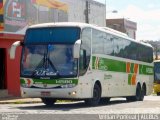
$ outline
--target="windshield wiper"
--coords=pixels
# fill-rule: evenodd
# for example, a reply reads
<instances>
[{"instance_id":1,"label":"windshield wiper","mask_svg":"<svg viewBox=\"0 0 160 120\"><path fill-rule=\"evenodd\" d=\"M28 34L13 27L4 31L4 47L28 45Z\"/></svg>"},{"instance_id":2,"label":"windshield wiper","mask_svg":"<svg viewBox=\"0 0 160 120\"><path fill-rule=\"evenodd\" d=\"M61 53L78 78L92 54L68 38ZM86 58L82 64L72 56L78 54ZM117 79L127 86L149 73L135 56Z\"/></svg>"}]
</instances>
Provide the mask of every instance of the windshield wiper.
<instances>
[{"instance_id":1,"label":"windshield wiper","mask_svg":"<svg viewBox=\"0 0 160 120\"><path fill-rule=\"evenodd\" d=\"M38 69L44 69L45 71L45 76L47 72L46 72L48 68L49 64L48 66L48 62L51 66L51 67L55 72L57 76L59 76L59 72L58 71L54 65L51 61L47 56L45 52L44 55L44 57L43 58L38 65L34 70L31 76L34 77ZM41 76L40 74L39 76Z\"/></svg>"},{"instance_id":2,"label":"windshield wiper","mask_svg":"<svg viewBox=\"0 0 160 120\"><path fill-rule=\"evenodd\" d=\"M54 65L48 57L48 61L54 71L56 71L57 75L60 76L58 71Z\"/></svg>"},{"instance_id":3,"label":"windshield wiper","mask_svg":"<svg viewBox=\"0 0 160 120\"><path fill-rule=\"evenodd\" d=\"M33 71L32 76L31 74L32 78L36 73L38 71L35 71L39 68L45 68L45 54L43 58L38 65Z\"/></svg>"}]
</instances>

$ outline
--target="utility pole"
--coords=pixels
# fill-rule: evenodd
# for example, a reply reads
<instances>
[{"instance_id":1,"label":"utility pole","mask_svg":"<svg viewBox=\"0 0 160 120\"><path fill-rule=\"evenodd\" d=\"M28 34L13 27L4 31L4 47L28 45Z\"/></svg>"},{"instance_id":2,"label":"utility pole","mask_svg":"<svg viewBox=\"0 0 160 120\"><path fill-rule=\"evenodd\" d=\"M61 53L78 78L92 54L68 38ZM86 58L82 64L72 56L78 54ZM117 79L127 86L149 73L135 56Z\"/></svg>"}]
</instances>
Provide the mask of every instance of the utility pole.
<instances>
[{"instance_id":1,"label":"utility pole","mask_svg":"<svg viewBox=\"0 0 160 120\"><path fill-rule=\"evenodd\" d=\"M106 13L107 10L106 3L107 5L106 0L105 1L105 26L107 26L106 20L107 18L106 19L106 15L107 11Z\"/></svg>"},{"instance_id":2,"label":"utility pole","mask_svg":"<svg viewBox=\"0 0 160 120\"><path fill-rule=\"evenodd\" d=\"M90 7L89 9L90 5L88 1L86 1L86 7L84 12L85 16L85 22L88 23L89 23L89 17Z\"/></svg>"}]
</instances>

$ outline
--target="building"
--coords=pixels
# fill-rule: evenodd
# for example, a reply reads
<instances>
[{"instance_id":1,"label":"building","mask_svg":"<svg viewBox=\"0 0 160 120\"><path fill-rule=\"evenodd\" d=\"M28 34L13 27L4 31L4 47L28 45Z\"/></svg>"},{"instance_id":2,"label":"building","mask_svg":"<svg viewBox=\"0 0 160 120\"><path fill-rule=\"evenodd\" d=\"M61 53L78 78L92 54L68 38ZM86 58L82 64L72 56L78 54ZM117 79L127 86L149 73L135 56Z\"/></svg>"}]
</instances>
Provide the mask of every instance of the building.
<instances>
[{"instance_id":1,"label":"building","mask_svg":"<svg viewBox=\"0 0 160 120\"><path fill-rule=\"evenodd\" d=\"M134 39L136 39L136 33L137 27L137 23L134 22L124 18L118 18L120 19L116 18L118 19L106 19L106 26L119 31L125 33L130 37Z\"/></svg>"},{"instance_id":2,"label":"building","mask_svg":"<svg viewBox=\"0 0 160 120\"><path fill-rule=\"evenodd\" d=\"M50 1L48 0L29 0L33 2L31 2L27 1L27 8L30 8L28 9L27 10L28 16L30 20L31 24L33 22L39 23L48 22L62 22L66 21L73 22L84 22L101 26L105 26L106 24L106 20L105 22L106 17L106 13L105 12L106 8L105 4L100 3L92 0L60 0L59 7L57 10L57 6L52 6L46 1ZM54 0L49 0L52 1L56 1ZM34 6L32 5L34 2ZM57 2L54 3L57 4Z\"/></svg>"},{"instance_id":3,"label":"building","mask_svg":"<svg viewBox=\"0 0 160 120\"><path fill-rule=\"evenodd\" d=\"M106 8L105 4L100 3L92 0L64 0L62 1L67 2L70 7L68 8L70 8L68 12L68 21L81 22L83 22L93 24L100 26L106 26L106 20L105 22L106 16Z\"/></svg>"},{"instance_id":4,"label":"building","mask_svg":"<svg viewBox=\"0 0 160 120\"><path fill-rule=\"evenodd\" d=\"M92 24L96 24L101 26L105 26L105 5L94 1L92 0L0 0L0 97L5 97L3 96L7 94L15 96L20 96L20 61L21 47L18 48L16 52L16 58L15 60L11 60L9 56L10 47L13 42L18 41L22 41L26 30L28 26L33 25L31 24L50 22L68 22L66 21L75 22L87 22Z\"/></svg>"}]
</instances>

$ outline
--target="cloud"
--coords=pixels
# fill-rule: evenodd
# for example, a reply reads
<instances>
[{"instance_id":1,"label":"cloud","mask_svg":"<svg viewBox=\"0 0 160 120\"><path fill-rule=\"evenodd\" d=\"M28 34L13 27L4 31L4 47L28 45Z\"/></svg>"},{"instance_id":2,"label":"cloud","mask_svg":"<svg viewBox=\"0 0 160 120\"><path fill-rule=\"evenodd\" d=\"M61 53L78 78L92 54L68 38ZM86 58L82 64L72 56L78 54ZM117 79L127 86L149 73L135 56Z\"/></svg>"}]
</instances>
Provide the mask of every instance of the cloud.
<instances>
[{"instance_id":1,"label":"cloud","mask_svg":"<svg viewBox=\"0 0 160 120\"><path fill-rule=\"evenodd\" d=\"M156 5L152 3L150 4L148 4L147 7L151 9L156 7Z\"/></svg>"},{"instance_id":2,"label":"cloud","mask_svg":"<svg viewBox=\"0 0 160 120\"><path fill-rule=\"evenodd\" d=\"M155 27L155 26L148 24L143 24L139 25L137 32L137 39L140 40L160 40L160 26Z\"/></svg>"},{"instance_id":3,"label":"cloud","mask_svg":"<svg viewBox=\"0 0 160 120\"><path fill-rule=\"evenodd\" d=\"M123 14L128 17L139 21L148 20L156 20L154 19L159 20L160 20L160 14L159 16L160 12L160 9L145 10L144 10L133 5L129 5L125 10L121 11L120 10L121 14Z\"/></svg>"},{"instance_id":4,"label":"cloud","mask_svg":"<svg viewBox=\"0 0 160 120\"><path fill-rule=\"evenodd\" d=\"M112 13L111 15L111 13L107 15L105 15L109 18L124 18L128 19L137 23L137 39L140 40L160 40L160 24L159 26L160 20L160 8L158 9L150 9L144 10L136 6L132 5L128 5L127 8L124 9L120 11L118 11L118 14L114 14ZM149 5L152 6L154 5Z\"/></svg>"}]
</instances>

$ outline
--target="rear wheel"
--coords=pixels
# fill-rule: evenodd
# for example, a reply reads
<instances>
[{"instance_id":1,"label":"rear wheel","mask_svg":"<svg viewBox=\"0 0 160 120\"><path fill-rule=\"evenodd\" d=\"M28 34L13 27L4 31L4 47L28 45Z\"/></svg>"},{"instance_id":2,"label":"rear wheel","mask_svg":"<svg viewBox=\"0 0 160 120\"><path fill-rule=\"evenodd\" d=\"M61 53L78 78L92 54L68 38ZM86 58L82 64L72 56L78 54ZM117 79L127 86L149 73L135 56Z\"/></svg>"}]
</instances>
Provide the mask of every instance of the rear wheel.
<instances>
[{"instance_id":1,"label":"rear wheel","mask_svg":"<svg viewBox=\"0 0 160 120\"><path fill-rule=\"evenodd\" d=\"M140 101L143 101L144 97L146 94L146 88L144 84L142 87L141 94Z\"/></svg>"},{"instance_id":2,"label":"rear wheel","mask_svg":"<svg viewBox=\"0 0 160 120\"><path fill-rule=\"evenodd\" d=\"M101 90L99 85L97 84L94 85L93 93L93 97L90 99L86 99L85 102L87 105L95 106L99 104L101 96Z\"/></svg>"},{"instance_id":3,"label":"rear wheel","mask_svg":"<svg viewBox=\"0 0 160 120\"><path fill-rule=\"evenodd\" d=\"M50 98L41 98L42 102L47 106L53 106L56 101L56 99Z\"/></svg>"},{"instance_id":4,"label":"rear wheel","mask_svg":"<svg viewBox=\"0 0 160 120\"><path fill-rule=\"evenodd\" d=\"M142 98L144 98L144 94L142 95L141 87L140 84L138 84L136 90L136 94L137 95L133 96L126 97L127 101L131 102L132 101L142 101Z\"/></svg>"}]
</instances>

